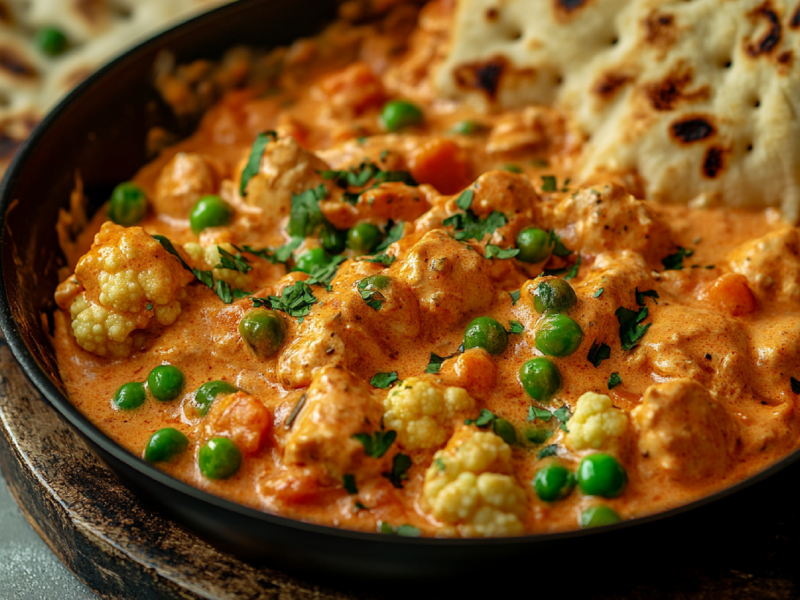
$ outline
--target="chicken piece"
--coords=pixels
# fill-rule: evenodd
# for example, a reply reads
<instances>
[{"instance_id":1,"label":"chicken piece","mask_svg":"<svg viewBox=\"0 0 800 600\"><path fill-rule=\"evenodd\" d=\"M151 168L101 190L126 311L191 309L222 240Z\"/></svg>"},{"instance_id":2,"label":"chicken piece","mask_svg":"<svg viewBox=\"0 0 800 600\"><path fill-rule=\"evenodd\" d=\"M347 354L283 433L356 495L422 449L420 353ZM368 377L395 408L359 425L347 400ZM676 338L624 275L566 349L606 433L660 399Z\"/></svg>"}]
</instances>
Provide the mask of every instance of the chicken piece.
<instances>
[{"instance_id":1,"label":"chicken piece","mask_svg":"<svg viewBox=\"0 0 800 600\"><path fill-rule=\"evenodd\" d=\"M273 421L273 415L259 399L243 391L240 391L216 398L212 404L205 419L203 428L206 439L217 437L225 437L231 439L244 455L252 455L258 453L265 444L272 429Z\"/></svg>"},{"instance_id":2,"label":"chicken piece","mask_svg":"<svg viewBox=\"0 0 800 600\"><path fill-rule=\"evenodd\" d=\"M429 336L435 336L441 331L450 329L459 324L465 316L488 308L495 300L496 292L487 273L487 261L475 250L456 241L440 229L428 233L408 251L404 259L393 264L388 271L391 275L409 284L420 302L423 330Z\"/></svg>"},{"instance_id":3,"label":"chicken piece","mask_svg":"<svg viewBox=\"0 0 800 600\"><path fill-rule=\"evenodd\" d=\"M204 195L216 193L219 185L219 175L209 159L200 154L194 153L179 152L163 167L156 182L153 200L153 205L157 213L166 215L173 218L186 219L197 200Z\"/></svg>"},{"instance_id":4,"label":"chicken piece","mask_svg":"<svg viewBox=\"0 0 800 600\"><path fill-rule=\"evenodd\" d=\"M652 386L647 389L642 404L632 412L633 421L639 432L638 449L647 459L644 464L662 469L673 479L689 483L723 476L732 465L739 434L735 423L727 412L702 385L689 379L678 379L673 381Z\"/></svg>"},{"instance_id":5,"label":"chicken piece","mask_svg":"<svg viewBox=\"0 0 800 600\"><path fill-rule=\"evenodd\" d=\"M786 302L797 303L800 299L800 230L795 227L788 227L741 244L730 253L728 257L732 270L747 277L752 290L761 302Z\"/></svg>"},{"instance_id":6,"label":"chicken piece","mask_svg":"<svg viewBox=\"0 0 800 600\"><path fill-rule=\"evenodd\" d=\"M61 284L56 293L56 299L60 307L70 313L73 332L79 345L86 350L100 356L128 356L133 346L132 332L145 328L153 322L164 326L173 324L182 310L179 300L184 288L194 277L151 236L139 227L125 228L107 221L96 236L90 251L79 260L74 275Z\"/></svg>"},{"instance_id":7,"label":"chicken piece","mask_svg":"<svg viewBox=\"0 0 800 600\"><path fill-rule=\"evenodd\" d=\"M421 506L435 518L455 528L459 534L465 537L480 537L518 535L524 532L523 520L527 511L527 495L514 477L511 447L494 433L480 431L473 427L463 427L451 438L446 447L435 454L432 464L425 472Z\"/></svg>"},{"instance_id":8,"label":"chicken piece","mask_svg":"<svg viewBox=\"0 0 800 600\"><path fill-rule=\"evenodd\" d=\"M538 106L530 106L517 111L509 111L499 118L489 135L487 146L487 151L492 154L513 152L520 150L545 153L554 141L564 136L565 130L564 119L554 109Z\"/></svg>"},{"instance_id":9,"label":"chicken piece","mask_svg":"<svg viewBox=\"0 0 800 600\"><path fill-rule=\"evenodd\" d=\"M569 249L579 249L584 254L595 255L611 251L632 250L643 255L648 264L661 268L661 259L675 251L669 229L655 213L651 211L646 202L635 198L624 188L615 184L600 184L584 188L562 200L556 205L552 217L552 223Z\"/></svg>"},{"instance_id":10,"label":"chicken piece","mask_svg":"<svg viewBox=\"0 0 800 600\"><path fill-rule=\"evenodd\" d=\"M341 70L326 76L319 82L319 88L326 98L333 115L340 118L349 119L359 116L369 109L380 107L387 98L381 81L365 62L355 62Z\"/></svg>"},{"instance_id":11,"label":"chicken piece","mask_svg":"<svg viewBox=\"0 0 800 600\"><path fill-rule=\"evenodd\" d=\"M244 200L249 205L261 208L272 223L276 223L290 214L292 194L297 194L316 187L324 182L318 171L328 170L329 166L313 153L304 149L291 137L287 136L268 143L262 156L258 173L252 177L248 183ZM236 174L235 182L241 181L241 174L248 160L250 153L249 148L244 155Z\"/></svg>"},{"instance_id":12,"label":"chicken piece","mask_svg":"<svg viewBox=\"0 0 800 600\"><path fill-rule=\"evenodd\" d=\"M369 385L345 369L338 367L327 366L316 371L310 386L305 395L305 402L293 425L285 445L284 464L312 468L320 480L329 483L339 483L345 474L357 474L368 475L378 473L387 466L388 452L380 459L366 456L364 444L352 436L363 433L371 436L381 429L382 405Z\"/></svg>"},{"instance_id":13,"label":"chicken piece","mask_svg":"<svg viewBox=\"0 0 800 600\"><path fill-rule=\"evenodd\" d=\"M800 380L800 320L800 316L796 313L772 317L759 322L757 327L750 328L751 357L755 367L748 381L758 395L769 400L773 403L784 403L790 398L791 390L786 378L791 377Z\"/></svg>"}]
</instances>

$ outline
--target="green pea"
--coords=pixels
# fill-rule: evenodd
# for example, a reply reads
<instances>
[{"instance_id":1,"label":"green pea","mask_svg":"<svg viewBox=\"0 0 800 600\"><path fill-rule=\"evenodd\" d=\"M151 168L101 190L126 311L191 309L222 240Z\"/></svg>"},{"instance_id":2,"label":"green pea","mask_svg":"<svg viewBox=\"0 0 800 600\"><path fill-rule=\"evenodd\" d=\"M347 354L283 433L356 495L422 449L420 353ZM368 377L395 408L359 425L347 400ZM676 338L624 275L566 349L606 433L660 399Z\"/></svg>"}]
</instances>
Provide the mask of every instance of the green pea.
<instances>
[{"instance_id":1,"label":"green pea","mask_svg":"<svg viewBox=\"0 0 800 600\"><path fill-rule=\"evenodd\" d=\"M569 470L562 466L557 464L551 464L544 467L537 472L533 482L534 489L538 497L543 501L552 502L566 497L573 489L575 485L575 477Z\"/></svg>"},{"instance_id":2,"label":"green pea","mask_svg":"<svg viewBox=\"0 0 800 600\"><path fill-rule=\"evenodd\" d=\"M577 478L582 492L587 495L611 498L618 496L622 493L627 483L627 475L625 469L613 456L603 453L595 453L583 458L578 467Z\"/></svg>"},{"instance_id":3,"label":"green pea","mask_svg":"<svg viewBox=\"0 0 800 600\"><path fill-rule=\"evenodd\" d=\"M577 297L571 285L566 280L555 278L548 278L538 283L534 290L534 307L539 313L550 312L564 313L574 307L577 301Z\"/></svg>"},{"instance_id":4,"label":"green pea","mask_svg":"<svg viewBox=\"0 0 800 600\"><path fill-rule=\"evenodd\" d=\"M239 332L242 338L254 351L258 356L269 357L276 354L285 337L285 324L283 318L273 311L265 308L256 308L249 311L241 320L239 324Z\"/></svg>"},{"instance_id":5,"label":"green pea","mask_svg":"<svg viewBox=\"0 0 800 600\"><path fill-rule=\"evenodd\" d=\"M179 431L173 428L164 428L154 433L151 437L146 446L144 455L146 460L151 463L155 462L168 461L182 452L187 448L189 442L187 437Z\"/></svg>"},{"instance_id":6,"label":"green pea","mask_svg":"<svg viewBox=\"0 0 800 600\"><path fill-rule=\"evenodd\" d=\"M53 27L44 27L35 33L34 42L41 51L49 56L54 57L59 56L68 49L68 40L65 34L59 28Z\"/></svg>"},{"instance_id":7,"label":"green pea","mask_svg":"<svg viewBox=\"0 0 800 600\"><path fill-rule=\"evenodd\" d=\"M230 394L238 391L238 388L225 381L215 380L204 384L195 392L195 400L196 410L199 415L205 416L216 397L221 394Z\"/></svg>"},{"instance_id":8,"label":"green pea","mask_svg":"<svg viewBox=\"0 0 800 600\"><path fill-rule=\"evenodd\" d=\"M424 116L420 108L413 103L403 100L393 100L386 103L383 108L381 114L380 119L384 127L387 131L394 132L406 127L418 125L423 121Z\"/></svg>"},{"instance_id":9,"label":"green pea","mask_svg":"<svg viewBox=\"0 0 800 600\"><path fill-rule=\"evenodd\" d=\"M562 381L558 367L553 362L546 358L542 357L538 357L527 361L522 365L519 371L519 379L524 389L529 396L539 402L549 402L554 394L561 388Z\"/></svg>"},{"instance_id":10,"label":"green pea","mask_svg":"<svg viewBox=\"0 0 800 600\"><path fill-rule=\"evenodd\" d=\"M535 346L545 355L557 357L565 357L575 352L582 342L583 334L579 325L571 318L562 314L548 314L541 318L537 325L535 337Z\"/></svg>"},{"instance_id":11,"label":"green pea","mask_svg":"<svg viewBox=\"0 0 800 600\"><path fill-rule=\"evenodd\" d=\"M515 444L517 441L516 431L513 425L508 421L502 418L497 418L492 421L492 428L495 434L502 438L507 444Z\"/></svg>"},{"instance_id":12,"label":"green pea","mask_svg":"<svg viewBox=\"0 0 800 600\"><path fill-rule=\"evenodd\" d=\"M363 279L358 282L358 288L364 290L374 289L375 290L382 290L388 288L391 284L391 277L383 275L373 275Z\"/></svg>"},{"instance_id":13,"label":"green pea","mask_svg":"<svg viewBox=\"0 0 800 600\"><path fill-rule=\"evenodd\" d=\"M534 228L529 228L522 231L517 235L516 242L516 246L520 251L516 258L522 262L531 263L538 263L543 261L550 257L552 251L553 245L550 234L542 229Z\"/></svg>"},{"instance_id":14,"label":"green pea","mask_svg":"<svg viewBox=\"0 0 800 600\"><path fill-rule=\"evenodd\" d=\"M239 470L242 460L242 454L234 442L224 437L218 437L210 440L201 447L198 454L198 462L201 473L208 479L226 479L232 476Z\"/></svg>"},{"instance_id":15,"label":"green pea","mask_svg":"<svg viewBox=\"0 0 800 600\"><path fill-rule=\"evenodd\" d=\"M334 255L340 254L346 248L348 235L347 230L340 230L329 224L321 230L321 240L322 246L329 254Z\"/></svg>"},{"instance_id":16,"label":"green pea","mask_svg":"<svg viewBox=\"0 0 800 600\"><path fill-rule=\"evenodd\" d=\"M621 521L620 516L612 509L605 505L597 505L589 508L583 511L580 516L580 526L583 528L599 527L617 523Z\"/></svg>"},{"instance_id":17,"label":"green pea","mask_svg":"<svg viewBox=\"0 0 800 600\"><path fill-rule=\"evenodd\" d=\"M228 225L231 221L235 212L232 206L217 195L210 194L199 198L191 210L189 217L191 228L194 233L198 234L207 228L223 226Z\"/></svg>"},{"instance_id":18,"label":"green pea","mask_svg":"<svg viewBox=\"0 0 800 600\"><path fill-rule=\"evenodd\" d=\"M331 263L332 258L323 248L319 247L308 251L303 254L297 259L294 270L310 274L314 267L323 267Z\"/></svg>"},{"instance_id":19,"label":"green pea","mask_svg":"<svg viewBox=\"0 0 800 600\"><path fill-rule=\"evenodd\" d=\"M382 240L383 236L379 228L370 223L362 222L350 229L347 235L347 246L357 253L366 254L372 251Z\"/></svg>"},{"instance_id":20,"label":"green pea","mask_svg":"<svg viewBox=\"0 0 800 600\"><path fill-rule=\"evenodd\" d=\"M115 393L112 401L115 406L122 410L131 410L139 407L145 402L146 392L143 384L138 382L130 382L119 387Z\"/></svg>"},{"instance_id":21,"label":"green pea","mask_svg":"<svg viewBox=\"0 0 800 600\"><path fill-rule=\"evenodd\" d=\"M141 221L144 217L147 211L147 200L144 191L137 184L130 182L124 182L116 186L113 191L111 197L108 210L109 218L115 223L126 227L134 225Z\"/></svg>"},{"instance_id":22,"label":"green pea","mask_svg":"<svg viewBox=\"0 0 800 600\"><path fill-rule=\"evenodd\" d=\"M485 315L484 317L479 317L470 322L465 331L464 342L464 348L467 349L478 347L482 348L492 355L499 355L504 351L507 345L507 333L503 327L494 319Z\"/></svg>"},{"instance_id":23,"label":"green pea","mask_svg":"<svg viewBox=\"0 0 800 600\"><path fill-rule=\"evenodd\" d=\"M148 389L155 398L160 401L171 401L178 397L184 385L184 379L183 375L179 369L171 365L162 365L152 369L147 378Z\"/></svg>"}]
</instances>

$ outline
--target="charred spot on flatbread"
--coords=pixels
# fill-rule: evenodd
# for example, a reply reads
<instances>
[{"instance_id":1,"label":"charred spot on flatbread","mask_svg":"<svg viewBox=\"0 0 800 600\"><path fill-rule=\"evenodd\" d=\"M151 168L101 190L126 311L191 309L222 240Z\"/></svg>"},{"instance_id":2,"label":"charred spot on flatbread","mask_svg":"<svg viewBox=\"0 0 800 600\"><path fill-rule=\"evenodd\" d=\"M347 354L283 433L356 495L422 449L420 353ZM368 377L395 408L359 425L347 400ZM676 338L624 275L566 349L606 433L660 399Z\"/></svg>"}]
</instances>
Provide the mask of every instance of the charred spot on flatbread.
<instances>
[{"instance_id":1,"label":"charred spot on flatbread","mask_svg":"<svg viewBox=\"0 0 800 600\"><path fill-rule=\"evenodd\" d=\"M490 99L496 98L500 86L501 80L509 64L507 59L501 56L495 56L486 61L463 65L458 68L454 74L457 86L467 90L476 90L482 92Z\"/></svg>"},{"instance_id":2,"label":"charred spot on flatbread","mask_svg":"<svg viewBox=\"0 0 800 600\"><path fill-rule=\"evenodd\" d=\"M591 1L592 0L553 0L554 4L554 11L557 16L569 18Z\"/></svg>"},{"instance_id":3,"label":"charred spot on flatbread","mask_svg":"<svg viewBox=\"0 0 800 600\"><path fill-rule=\"evenodd\" d=\"M674 139L683 144L689 144L708 139L716 134L716 129L712 123L710 117L705 115L691 116L685 117L671 124L670 129L670 133Z\"/></svg>"},{"instance_id":4,"label":"charred spot on flatbread","mask_svg":"<svg viewBox=\"0 0 800 600\"><path fill-rule=\"evenodd\" d=\"M757 21L764 21L768 30L759 38L755 40L750 39L746 39L744 47L747 54L753 57L757 57L763 54L768 54L772 52L781 40L782 28L779 17L769 0L748 13L748 17Z\"/></svg>"},{"instance_id":5,"label":"charred spot on flatbread","mask_svg":"<svg viewBox=\"0 0 800 600\"><path fill-rule=\"evenodd\" d=\"M725 151L721 146L711 146L706 151L702 167L702 172L704 176L710 179L715 179L722 173L725 167L724 159Z\"/></svg>"},{"instance_id":6,"label":"charred spot on flatbread","mask_svg":"<svg viewBox=\"0 0 800 600\"><path fill-rule=\"evenodd\" d=\"M790 20L789 25L791 29L796 29L800 27L800 3L794 11Z\"/></svg>"},{"instance_id":7,"label":"charred spot on flatbread","mask_svg":"<svg viewBox=\"0 0 800 600\"><path fill-rule=\"evenodd\" d=\"M613 97L628 83L634 79L634 75L620 71L607 71L602 74L595 84L592 91L598 96L606 100Z\"/></svg>"},{"instance_id":8,"label":"charred spot on flatbread","mask_svg":"<svg viewBox=\"0 0 800 600\"><path fill-rule=\"evenodd\" d=\"M689 65L681 63L676 70L670 73L663 79L644 86L645 94L654 110L661 111L672 111L682 102L695 102L707 100L711 96L707 85L691 91L687 88L692 85L693 71Z\"/></svg>"},{"instance_id":9,"label":"charred spot on flatbread","mask_svg":"<svg viewBox=\"0 0 800 600\"><path fill-rule=\"evenodd\" d=\"M675 43L678 33L673 14L659 13L655 8L642 22L644 30L644 38L649 45L663 49L667 49Z\"/></svg>"}]
</instances>

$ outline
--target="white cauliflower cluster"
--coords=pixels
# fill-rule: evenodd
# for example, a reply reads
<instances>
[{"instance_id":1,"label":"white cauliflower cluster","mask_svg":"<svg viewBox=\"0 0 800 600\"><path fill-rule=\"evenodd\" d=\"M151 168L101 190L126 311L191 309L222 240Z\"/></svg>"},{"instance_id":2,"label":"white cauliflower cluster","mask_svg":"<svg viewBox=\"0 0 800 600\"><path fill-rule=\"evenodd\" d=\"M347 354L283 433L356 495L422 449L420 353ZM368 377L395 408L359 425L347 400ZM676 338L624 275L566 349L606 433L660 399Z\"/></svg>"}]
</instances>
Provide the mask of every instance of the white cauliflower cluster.
<instances>
[{"instance_id":1,"label":"white cauliflower cluster","mask_svg":"<svg viewBox=\"0 0 800 600\"><path fill-rule=\"evenodd\" d=\"M431 465L425 473L421 506L435 518L454 527L463 537L478 537L518 535L524 532L523 522L527 508L527 494L514 478L510 446L494 433L481 431L466 426L454 435L443 450L437 452Z\"/></svg>"},{"instance_id":2,"label":"white cauliflower cluster","mask_svg":"<svg viewBox=\"0 0 800 600\"><path fill-rule=\"evenodd\" d=\"M181 311L179 299L185 286L193 276L153 238L139 227L124 228L107 221L95 237L91 250L81 258L76 267L75 275L61 285L56 295L58 305L69 311L76 340L82 348L100 356L109 355L123 357L129 355L133 344L131 332L147 327L153 319L162 326L174 323Z\"/></svg>"},{"instance_id":3,"label":"white cauliflower cluster","mask_svg":"<svg viewBox=\"0 0 800 600\"><path fill-rule=\"evenodd\" d=\"M457 415L475 410L475 401L464 389L456 387L445 387L423 379L409 378L388 393L384 401L385 412L384 421L386 428L396 430L400 444L408 450L435 448L443 445L452 431L452 423Z\"/></svg>"},{"instance_id":4,"label":"white cauliflower cluster","mask_svg":"<svg viewBox=\"0 0 800 600\"><path fill-rule=\"evenodd\" d=\"M213 270L213 275L216 280L221 280L227 282L232 288L249 289L250 279L248 275L235 269L217 268L221 260L220 247L227 252L235 256L238 251L229 243L215 244L204 246L191 242L184 245L184 249L191 259L192 265L193 266L202 270Z\"/></svg>"},{"instance_id":5,"label":"white cauliflower cluster","mask_svg":"<svg viewBox=\"0 0 800 600\"><path fill-rule=\"evenodd\" d=\"M578 400L575 412L569 422L569 432L566 437L567 445L574 451L589 449L611 448L616 445L625 433L628 425L628 418L624 411L615 409L609 396L588 392L581 396Z\"/></svg>"}]
</instances>

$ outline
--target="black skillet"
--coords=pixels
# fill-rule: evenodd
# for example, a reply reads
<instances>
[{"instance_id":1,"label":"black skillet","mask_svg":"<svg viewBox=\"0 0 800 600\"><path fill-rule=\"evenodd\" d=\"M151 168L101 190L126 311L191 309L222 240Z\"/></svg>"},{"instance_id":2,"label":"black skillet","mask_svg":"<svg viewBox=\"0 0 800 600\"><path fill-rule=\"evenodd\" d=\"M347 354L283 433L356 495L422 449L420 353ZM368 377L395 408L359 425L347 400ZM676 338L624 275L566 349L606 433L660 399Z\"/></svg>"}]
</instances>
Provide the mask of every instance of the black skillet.
<instances>
[{"instance_id":1,"label":"black skillet","mask_svg":"<svg viewBox=\"0 0 800 600\"><path fill-rule=\"evenodd\" d=\"M88 78L43 121L19 152L0 187L0 213L3 219L0 253L4 293L0 294L0 325L23 370L66 421L83 436L120 479L145 498L209 541L246 559L290 569L306 576L336 576L354 580L391 582L458 579L477 584L487 574L517 566L525 572L552 573L552 562L558 558L563 576L564 556L591 556L593 563L658 559L673 543L683 546L683 555L715 553L735 541L726 539L728 524L753 505L742 505L744 494L718 501L790 465L800 457L798 451L752 479L689 506L598 530L502 539L414 539L348 531L304 523L256 511L213 496L167 476L111 441L66 400L42 316L54 311L53 292L58 282L57 269L63 262L54 231L59 208L67 206L76 171L81 173L87 194L95 209L105 200L114 184L130 178L147 160L144 135L153 125L177 126L151 85L153 63L160 49L170 49L181 63L198 58L217 58L228 48L241 43L268 48L289 43L298 36L313 34L335 15L335 0L242 0L180 25L140 45ZM780 488L781 479L769 483ZM788 482L789 472L780 475Z\"/></svg>"}]
</instances>

